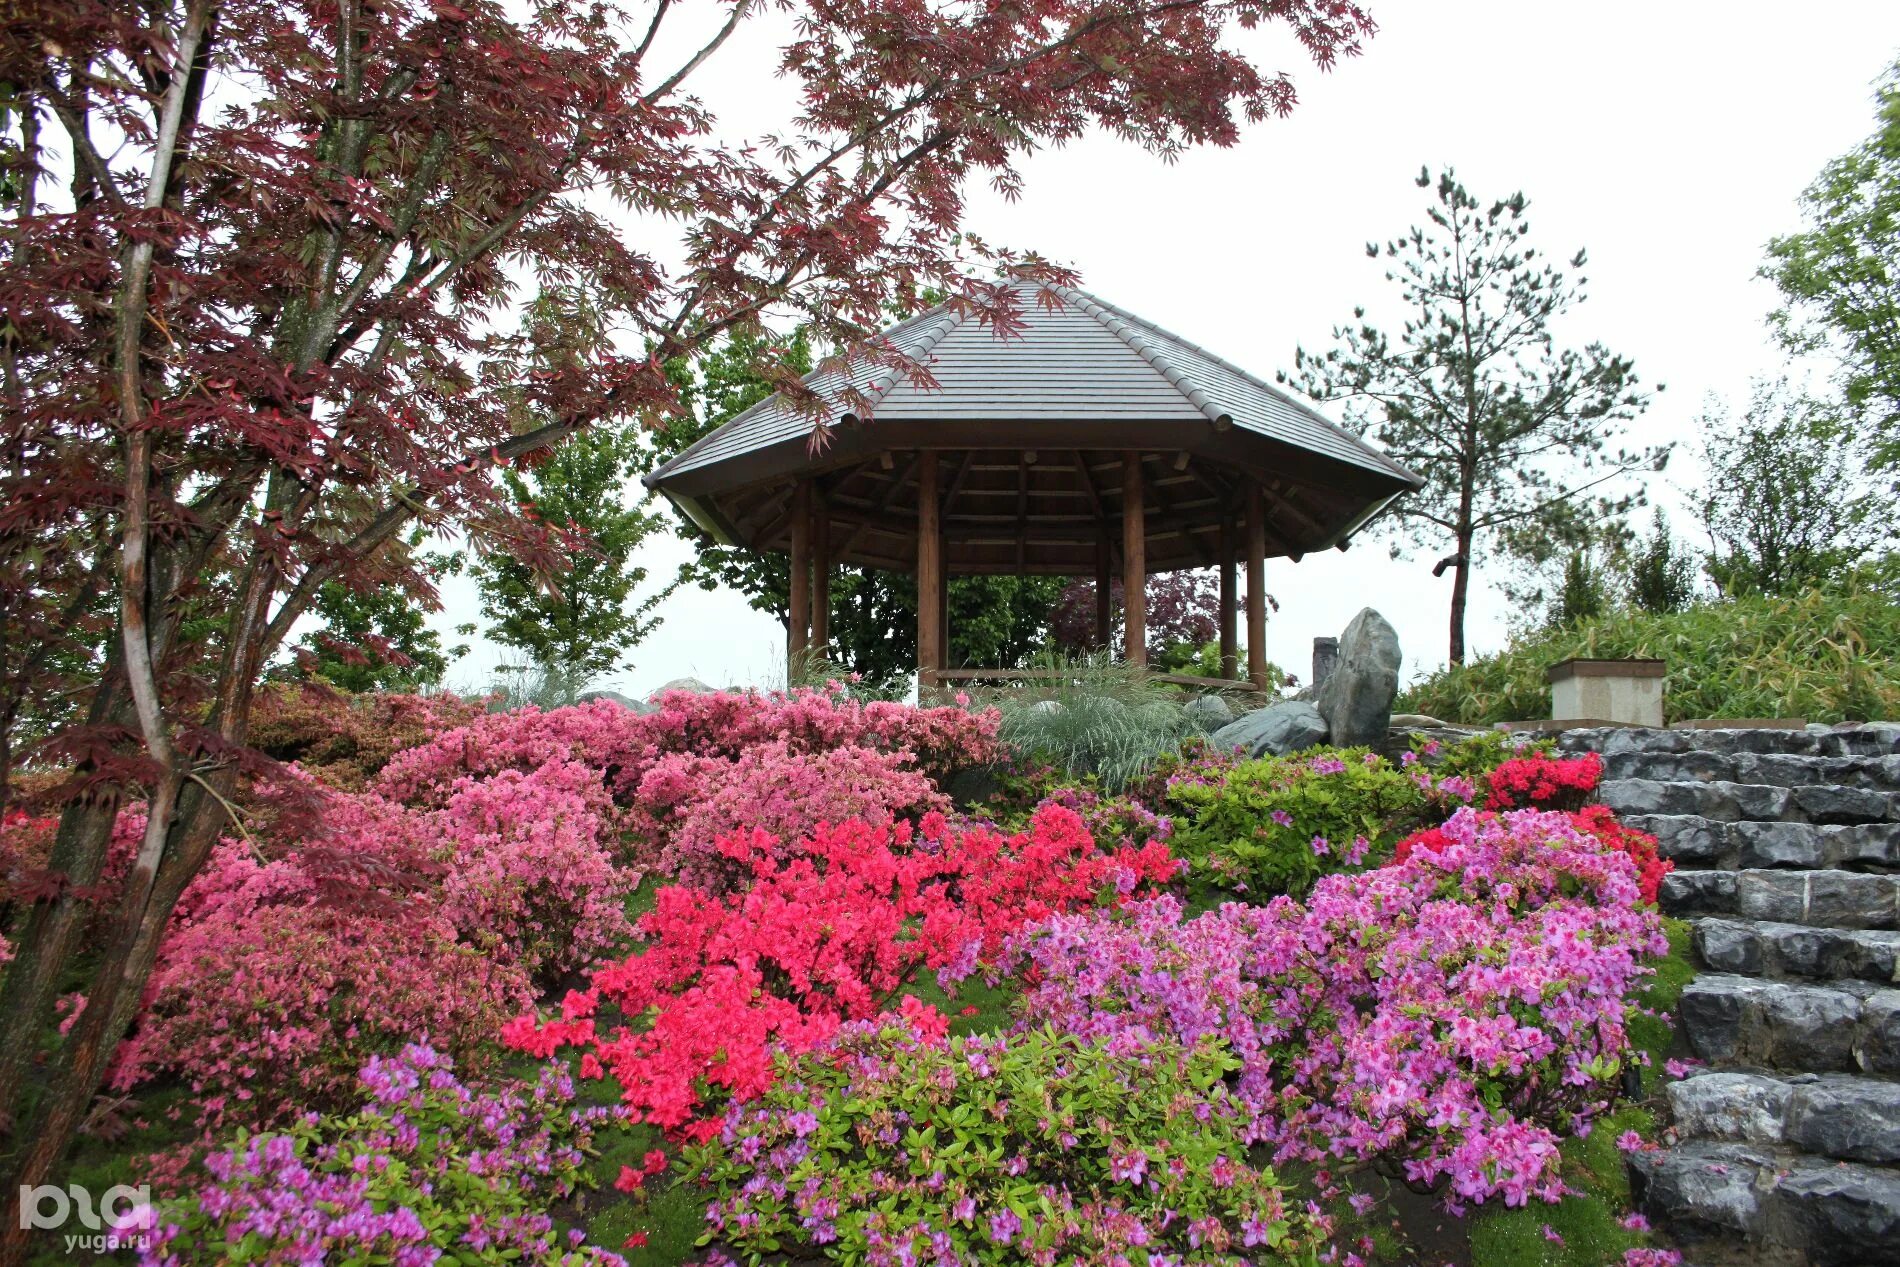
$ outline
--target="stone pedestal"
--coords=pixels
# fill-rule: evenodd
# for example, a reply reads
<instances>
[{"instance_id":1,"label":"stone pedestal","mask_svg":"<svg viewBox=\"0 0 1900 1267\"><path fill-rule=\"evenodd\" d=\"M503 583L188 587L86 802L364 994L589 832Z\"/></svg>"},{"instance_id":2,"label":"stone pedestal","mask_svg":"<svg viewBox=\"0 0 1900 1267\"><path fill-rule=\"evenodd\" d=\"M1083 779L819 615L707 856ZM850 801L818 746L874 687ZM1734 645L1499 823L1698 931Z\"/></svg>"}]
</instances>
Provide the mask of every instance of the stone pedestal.
<instances>
[{"instance_id":1,"label":"stone pedestal","mask_svg":"<svg viewBox=\"0 0 1900 1267\"><path fill-rule=\"evenodd\" d=\"M1546 673L1552 692L1552 718L1558 721L1583 721L1658 728L1664 725L1663 696L1665 665L1662 660L1639 659L1627 660L1569 659L1552 666Z\"/></svg>"}]
</instances>

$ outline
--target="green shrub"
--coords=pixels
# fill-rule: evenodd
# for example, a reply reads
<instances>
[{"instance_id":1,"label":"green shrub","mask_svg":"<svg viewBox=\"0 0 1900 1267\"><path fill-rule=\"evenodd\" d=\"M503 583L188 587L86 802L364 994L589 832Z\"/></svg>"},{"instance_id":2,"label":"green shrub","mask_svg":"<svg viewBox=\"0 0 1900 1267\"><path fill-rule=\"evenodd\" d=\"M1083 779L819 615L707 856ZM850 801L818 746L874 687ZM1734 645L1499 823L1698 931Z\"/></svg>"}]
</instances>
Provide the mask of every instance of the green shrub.
<instances>
[{"instance_id":1,"label":"green shrub","mask_svg":"<svg viewBox=\"0 0 1900 1267\"><path fill-rule=\"evenodd\" d=\"M1841 591L1812 591L1788 597L1751 596L1660 614L1621 609L1564 629L1540 629L1521 632L1504 652L1434 673L1405 692L1398 707L1466 725L1550 717L1551 703L1545 671L1565 658L1660 658L1666 662L1665 717L1669 722L1689 718L1796 717L1822 722L1900 717L1900 605L1880 587L1855 583Z\"/></svg>"},{"instance_id":2,"label":"green shrub","mask_svg":"<svg viewBox=\"0 0 1900 1267\"><path fill-rule=\"evenodd\" d=\"M1094 774L1111 793L1143 775L1164 756L1178 751L1182 742L1200 732L1183 710L1179 693L1151 680L1143 670L1098 657L1079 660L1045 659L1038 667L1049 675L1032 686L999 692L982 702L995 704L1002 716L997 737L1021 759L1045 761L1073 774Z\"/></svg>"},{"instance_id":3,"label":"green shrub","mask_svg":"<svg viewBox=\"0 0 1900 1267\"><path fill-rule=\"evenodd\" d=\"M1166 793L1170 807L1179 811L1169 845L1197 877L1225 887L1243 888L1258 901L1282 892L1302 896L1319 877L1379 857L1398 838L1421 823L1443 819L1452 805L1469 802L1476 791L1466 778L1436 777L1421 765L1403 770L1364 749L1325 750L1238 763L1216 779L1175 779Z\"/></svg>"},{"instance_id":4,"label":"green shrub","mask_svg":"<svg viewBox=\"0 0 1900 1267\"><path fill-rule=\"evenodd\" d=\"M851 1027L831 1049L786 1065L776 1086L729 1118L726 1141L687 1150L689 1170L714 1190L703 1243L718 1243L745 1261L947 1261L988 1263L1159 1261L1223 1264L1311 1261L1306 1220L1291 1208L1272 1169L1250 1160L1240 1103L1225 1084L1240 1062L1211 1040L1190 1051L1165 1040L1108 1047L1053 1030L922 1042L906 1025Z\"/></svg>"}]
</instances>

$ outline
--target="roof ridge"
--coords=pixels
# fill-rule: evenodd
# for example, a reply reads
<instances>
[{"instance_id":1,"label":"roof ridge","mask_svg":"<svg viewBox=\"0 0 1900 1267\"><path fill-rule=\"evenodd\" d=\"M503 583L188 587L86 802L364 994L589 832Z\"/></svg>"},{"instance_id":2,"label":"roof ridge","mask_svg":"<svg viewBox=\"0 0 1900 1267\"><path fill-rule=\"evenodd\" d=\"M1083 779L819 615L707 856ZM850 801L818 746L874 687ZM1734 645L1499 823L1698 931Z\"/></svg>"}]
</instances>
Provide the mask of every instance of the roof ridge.
<instances>
[{"instance_id":1,"label":"roof ridge","mask_svg":"<svg viewBox=\"0 0 1900 1267\"><path fill-rule=\"evenodd\" d=\"M1067 301L1074 303L1124 342L1218 427L1232 426L1231 413L1223 408L1183 370L1167 359L1163 352L1130 328L1130 323L1146 325L1129 314L1087 292L1067 287L1050 287ZM1154 333L1166 334L1157 327L1147 327Z\"/></svg>"},{"instance_id":2,"label":"roof ridge","mask_svg":"<svg viewBox=\"0 0 1900 1267\"><path fill-rule=\"evenodd\" d=\"M1349 440L1371 454L1394 471L1414 480L1418 479L1417 475L1360 436L1356 435L1305 402L1192 340L1091 295L1088 298L1125 321L1132 323L1209 359L1228 371L1297 409L1335 433Z\"/></svg>"},{"instance_id":3,"label":"roof ridge","mask_svg":"<svg viewBox=\"0 0 1900 1267\"><path fill-rule=\"evenodd\" d=\"M917 347L908 357L913 361L921 361L929 356L948 333L962 323L964 317L947 301L913 319L919 323L932 316L941 317L940 326L922 336ZM874 376L865 386L863 393L867 407L865 413L874 413L874 406L902 379L909 380L910 374L887 369ZM848 410L840 414L838 421L843 424L849 424L860 420L857 412ZM908 323L900 323L884 333L882 337L887 341Z\"/></svg>"}]
</instances>

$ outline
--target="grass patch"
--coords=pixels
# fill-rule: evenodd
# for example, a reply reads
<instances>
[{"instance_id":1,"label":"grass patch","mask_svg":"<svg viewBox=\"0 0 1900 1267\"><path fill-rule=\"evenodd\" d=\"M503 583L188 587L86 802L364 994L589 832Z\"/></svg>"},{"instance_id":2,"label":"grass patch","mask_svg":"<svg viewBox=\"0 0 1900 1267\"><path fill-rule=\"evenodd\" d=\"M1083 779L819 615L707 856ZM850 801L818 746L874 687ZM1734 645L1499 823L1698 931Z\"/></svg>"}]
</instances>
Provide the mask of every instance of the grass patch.
<instances>
[{"instance_id":1,"label":"grass patch","mask_svg":"<svg viewBox=\"0 0 1900 1267\"><path fill-rule=\"evenodd\" d=\"M1550 717L1550 693L1544 675L1549 666L1569 657L1660 658L1667 662L1664 705L1668 722L1689 718L1798 717L1825 723L1900 715L1900 662L1891 652L1900 642L1900 605L1886 586L1872 584L1839 592L1817 591L1786 597L1756 596L1703 604L1666 616L1621 609L1559 629L1540 628L1517 633L1504 651L1434 673L1403 693L1398 707L1466 725Z\"/></svg>"}]
</instances>

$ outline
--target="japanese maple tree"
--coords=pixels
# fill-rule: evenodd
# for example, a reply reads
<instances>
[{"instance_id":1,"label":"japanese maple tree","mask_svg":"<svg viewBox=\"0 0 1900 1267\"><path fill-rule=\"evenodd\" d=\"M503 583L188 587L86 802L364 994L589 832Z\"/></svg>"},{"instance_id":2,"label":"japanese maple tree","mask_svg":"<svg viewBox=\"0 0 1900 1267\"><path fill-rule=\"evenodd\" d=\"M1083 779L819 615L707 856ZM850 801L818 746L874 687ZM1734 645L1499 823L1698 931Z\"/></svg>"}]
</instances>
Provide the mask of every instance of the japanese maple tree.
<instances>
[{"instance_id":1,"label":"japanese maple tree","mask_svg":"<svg viewBox=\"0 0 1900 1267\"><path fill-rule=\"evenodd\" d=\"M761 7L748 0L618 6L585 0L21 0L0 32L0 269L0 432L0 581L30 636L91 648L90 656L7 645L3 668L36 717L45 698L78 699L78 713L19 759L67 768L50 868L34 882L1 993L0 1097L13 1153L9 1186L46 1180L80 1122L141 993L174 901L227 827L241 778L265 768L244 752L259 673L327 582L350 579L404 532L450 526L556 560L562 529L523 520L494 477L594 423L657 423L678 407L663 365L728 332L805 324L823 346L907 372L897 353L867 337L905 297L934 289L1008 333L1017 317L1005 281L1066 275L1037 258L993 250L963 232L963 189L973 177L1015 193L1021 155L1101 127L1159 153L1237 140L1241 124L1292 108L1293 83L1252 63L1233 43L1234 27L1280 22L1322 67L1357 49L1372 23L1350 0L1065 0L939 5L907 0L801 0L779 66L801 95L796 117L766 139L724 138L696 81ZM527 281L581 287L615 340L549 372L517 316ZM123 887L96 888L117 808L144 801L149 823ZM32 1088L56 989L80 970L88 1005ZM94 901L112 906L107 937L78 955ZM796 384L767 339L757 368L774 385ZM5 1260L24 1253L17 1219L7 1219ZM414 572L392 582L426 592Z\"/></svg>"}]
</instances>

